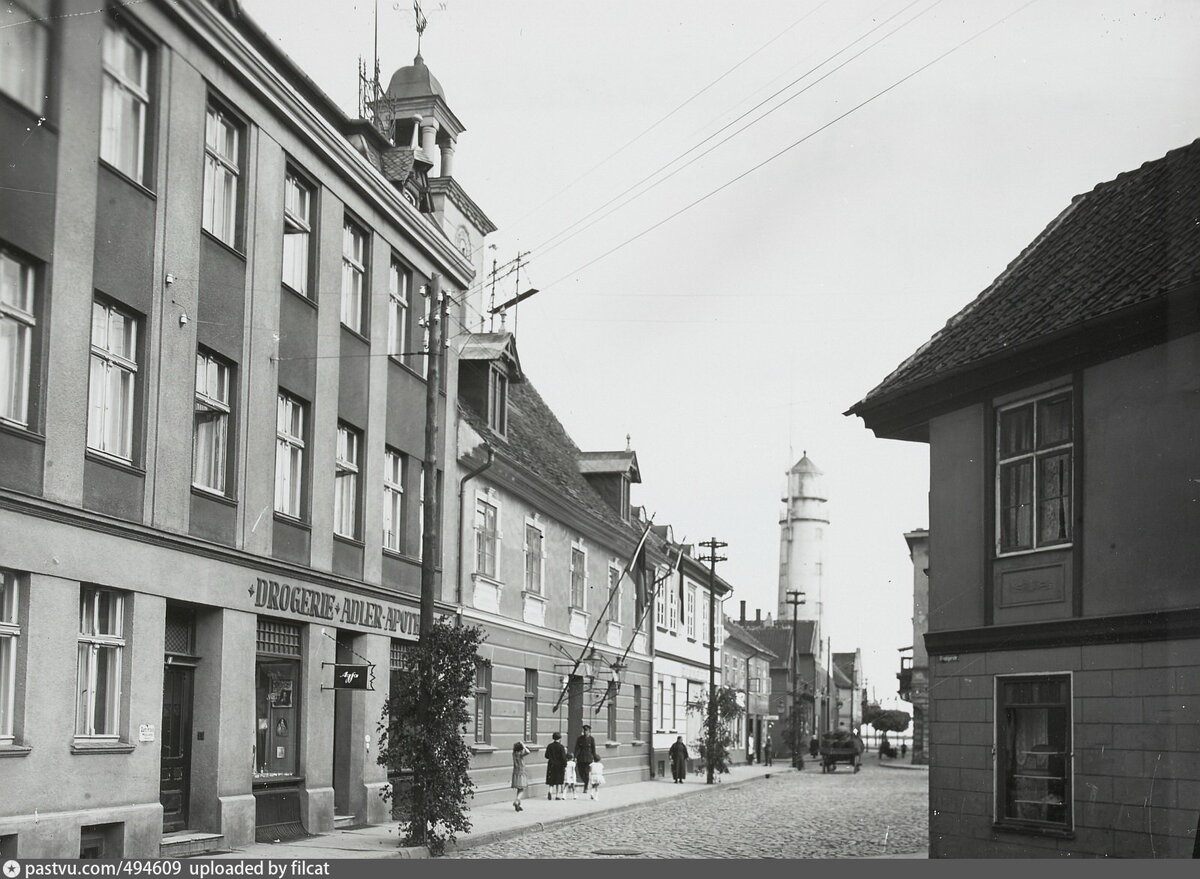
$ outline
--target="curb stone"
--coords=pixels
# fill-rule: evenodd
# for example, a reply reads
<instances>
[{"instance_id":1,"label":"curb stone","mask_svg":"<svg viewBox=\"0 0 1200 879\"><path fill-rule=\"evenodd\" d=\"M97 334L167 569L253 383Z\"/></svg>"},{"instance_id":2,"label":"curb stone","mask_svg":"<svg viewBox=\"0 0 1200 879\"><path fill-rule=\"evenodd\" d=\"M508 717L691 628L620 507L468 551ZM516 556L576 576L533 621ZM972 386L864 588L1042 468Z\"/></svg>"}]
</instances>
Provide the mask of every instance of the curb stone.
<instances>
[{"instance_id":1,"label":"curb stone","mask_svg":"<svg viewBox=\"0 0 1200 879\"><path fill-rule=\"evenodd\" d=\"M699 785L685 792L661 796L635 803L610 807L592 812L524 825L460 838L447 844L444 856L481 846L503 841L529 833L541 832L583 822L621 812L639 809L678 800L682 797L695 796L717 790L734 788L768 779L774 776L797 772L794 768L785 766L777 772L711 785ZM427 859L433 857L426 846L401 848L390 857L397 859Z\"/></svg>"}]
</instances>

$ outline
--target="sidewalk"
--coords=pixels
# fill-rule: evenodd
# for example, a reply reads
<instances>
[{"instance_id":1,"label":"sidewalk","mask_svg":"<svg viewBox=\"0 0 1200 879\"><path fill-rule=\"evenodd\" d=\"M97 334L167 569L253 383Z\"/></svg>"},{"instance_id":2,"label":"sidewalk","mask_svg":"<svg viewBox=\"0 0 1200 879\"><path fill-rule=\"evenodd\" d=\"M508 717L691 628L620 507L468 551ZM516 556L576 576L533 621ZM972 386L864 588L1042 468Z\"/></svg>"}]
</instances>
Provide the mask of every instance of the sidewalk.
<instances>
[{"instance_id":1,"label":"sidewalk","mask_svg":"<svg viewBox=\"0 0 1200 879\"><path fill-rule=\"evenodd\" d=\"M515 812L510 801L471 808L472 833L459 836L448 851L460 850L505 839L528 832L554 827L685 796L708 794L721 789L753 782L768 776L795 772L788 764L777 763L771 766L757 764L734 767L719 784L706 785L702 775L690 775L684 785L675 785L667 778L601 788L600 799L594 801L584 795L578 800L552 801L533 799L523 801L523 812ZM427 848L399 848L397 822L385 824L338 831L285 843L254 844L210 857L223 858L323 860L346 858L428 858Z\"/></svg>"}]
</instances>

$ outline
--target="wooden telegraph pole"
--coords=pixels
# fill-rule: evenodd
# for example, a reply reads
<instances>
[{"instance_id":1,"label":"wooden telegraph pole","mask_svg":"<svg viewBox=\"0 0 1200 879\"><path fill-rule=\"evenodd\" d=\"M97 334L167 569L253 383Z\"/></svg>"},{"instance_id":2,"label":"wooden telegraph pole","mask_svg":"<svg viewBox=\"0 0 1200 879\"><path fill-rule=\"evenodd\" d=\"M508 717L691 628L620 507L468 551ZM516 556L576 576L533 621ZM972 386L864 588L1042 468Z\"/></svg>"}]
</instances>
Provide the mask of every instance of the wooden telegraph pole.
<instances>
[{"instance_id":1,"label":"wooden telegraph pole","mask_svg":"<svg viewBox=\"0 0 1200 879\"><path fill-rule=\"evenodd\" d=\"M788 590L787 595L787 603L791 605L793 610L793 632L791 656L792 674L792 700L790 724L792 735L791 745L793 766L797 768L803 768L803 758L800 748L800 719L801 713L798 694L799 671L798 630L798 609L800 605L805 604L804 593L798 590Z\"/></svg>"},{"instance_id":2,"label":"wooden telegraph pole","mask_svg":"<svg viewBox=\"0 0 1200 879\"><path fill-rule=\"evenodd\" d=\"M727 547L728 543L717 541L715 537L707 541L700 542L699 545L709 550L708 556L699 560L709 562L710 568L709 625L709 698L708 703L706 763L707 767L706 784L714 784L714 759L717 737L717 696L715 678L716 624L715 564L728 558L724 556L715 554L719 548Z\"/></svg>"}]
</instances>

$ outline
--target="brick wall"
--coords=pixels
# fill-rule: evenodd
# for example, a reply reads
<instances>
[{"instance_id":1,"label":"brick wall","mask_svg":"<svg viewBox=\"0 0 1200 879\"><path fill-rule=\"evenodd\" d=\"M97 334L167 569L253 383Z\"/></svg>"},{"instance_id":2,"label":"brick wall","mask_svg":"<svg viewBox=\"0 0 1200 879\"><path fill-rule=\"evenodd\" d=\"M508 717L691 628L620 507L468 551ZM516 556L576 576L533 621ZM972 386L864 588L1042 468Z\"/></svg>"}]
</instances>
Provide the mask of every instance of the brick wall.
<instances>
[{"instance_id":1,"label":"brick wall","mask_svg":"<svg viewBox=\"0 0 1200 879\"><path fill-rule=\"evenodd\" d=\"M1200 639L968 654L946 663L933 656L930 666L930 857L1055 857L1059 856L1192 857L1200 805ZM993 761L994 679L997 674L1072 671L1074 836L1066 839L993 829L994 794Z\"/></svg>"}]
</instances>

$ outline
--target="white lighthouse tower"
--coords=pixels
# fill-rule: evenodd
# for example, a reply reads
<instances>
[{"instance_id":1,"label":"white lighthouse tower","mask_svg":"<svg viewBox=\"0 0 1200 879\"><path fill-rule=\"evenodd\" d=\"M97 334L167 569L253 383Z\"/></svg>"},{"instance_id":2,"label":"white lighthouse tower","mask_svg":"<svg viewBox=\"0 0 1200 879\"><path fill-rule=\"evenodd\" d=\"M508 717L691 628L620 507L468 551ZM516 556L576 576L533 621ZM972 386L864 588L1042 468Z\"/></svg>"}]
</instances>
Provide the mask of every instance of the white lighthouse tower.
<instances>
[{"instance_id":1,"label":"white lighthouse tower","mask_svg":"<svg viewBox=\"0 0 1200 879\"><path fill-rule=\"evenodd\" d=\"M823 542L825 531L829 524L825 507L827 501L822 484L822 473L808 457L806 451L801 459L788 471L786 496L782 500L785 505L780 519L781 535L780 566L778 596L778 619L781 624L793 620L793 606L788 603L788 592L794 590L803 591L805 603L797 608L799 620L815 620L817 644L821 643L823 606Z\"/></svg>"}]
</instances>

